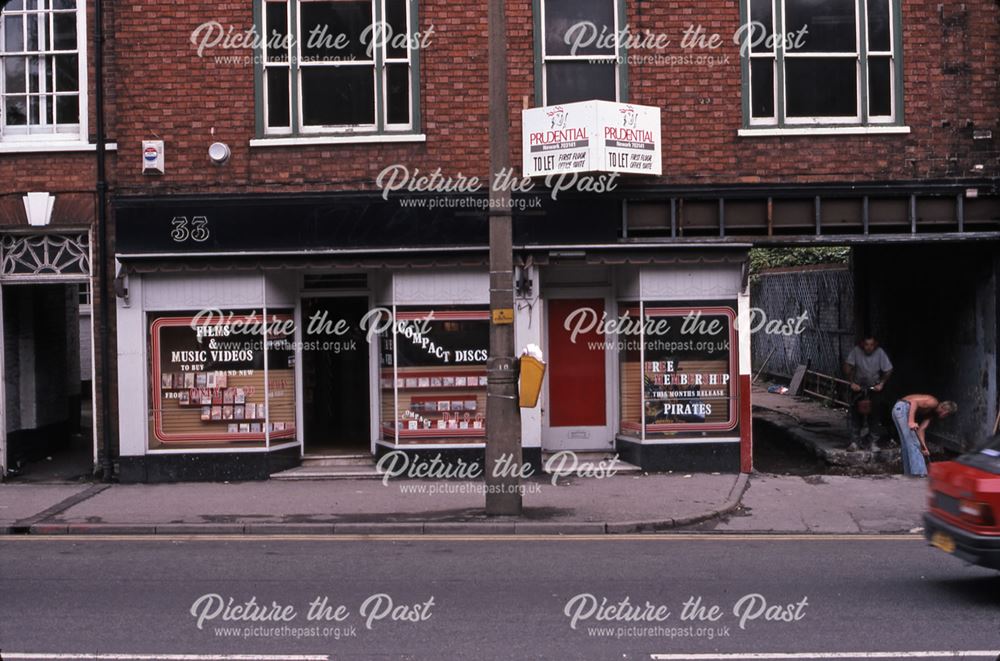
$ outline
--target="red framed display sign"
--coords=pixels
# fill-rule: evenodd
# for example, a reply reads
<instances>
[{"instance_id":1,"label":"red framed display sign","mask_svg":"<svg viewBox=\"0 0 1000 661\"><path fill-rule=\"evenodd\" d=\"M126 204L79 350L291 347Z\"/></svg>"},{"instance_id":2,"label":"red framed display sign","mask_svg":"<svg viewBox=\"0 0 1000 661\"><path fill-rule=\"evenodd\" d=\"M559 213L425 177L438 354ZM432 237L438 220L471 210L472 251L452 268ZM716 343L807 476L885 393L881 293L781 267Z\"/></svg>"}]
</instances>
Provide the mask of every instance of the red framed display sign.
<instances>
[{"instance_id":1,"label":"red framed display sign","mask_svg":"<svg viewBox=\"0 0 1000 661\"><path fill-rule=\"evenodd\" d=\"M164 445L262 443L294 440L297 436L295 424L294 355L291 345L293 317L291 313L268 314L266 320L253 311L212 316L210 323L198 325L202 318L181 313L171 313L149 318L152 408L151 441Z\"/></svg>"},{"instance_id":2,"label":"red framed display sign","mask_svg":"<svg viewBox=\"0 0 1000 661\"><path fill-rule=\"evenodd\" d=\"M681 306L653 303L640 307L633 304L621 308L621 314L642 320L641 331L642 358L639 373L642 401L637 412L641 422L625 418L624 411L631 408L623 401L622 430L639 434L670 434L678 432L729 432L739 427L738 333L735 306ZM672 320L665 328L658 320ZM718 412L723 405L725 409L724 415ZM639 353L633 349L631 355Z\"/></svg>"}]
</instances>

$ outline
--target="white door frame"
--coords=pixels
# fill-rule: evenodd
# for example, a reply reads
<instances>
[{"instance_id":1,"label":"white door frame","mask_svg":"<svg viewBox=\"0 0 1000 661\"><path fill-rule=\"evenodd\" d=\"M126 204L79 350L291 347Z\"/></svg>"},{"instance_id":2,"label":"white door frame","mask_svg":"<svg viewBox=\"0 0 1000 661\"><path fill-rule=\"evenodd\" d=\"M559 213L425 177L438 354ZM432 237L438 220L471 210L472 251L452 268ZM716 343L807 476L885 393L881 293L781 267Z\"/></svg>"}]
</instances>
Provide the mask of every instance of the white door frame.
<instances>
[{"instance_id":1,"label":"white door frame","mask_svg":"<svg viewBox=\"0 0 1000 661\"><path fill-rule=\"evenodd\" d=\"M303 357L302 347L305 340L304 332L303 301L307 299L333 299L342 298L365 299L369 311L374 309L374 292L371 288L365 289L323 290L306 290L300 284L299 296L296 307L296 327L298 335L296 349L296 391L297 427L301 430L300 457L305 457L306 453L303 388L304 384ZM376 442L379 438L381 401L379 388L378 357L378 342L369 342L368 346L369 352L369 416L370 434L369 445L372 456L376 453Z\"/></svg>"},{"instance_id":2,"label":"white door frame","mask_svg":"<svg viewBox=\"0 0 1000 661\"><path fill-rule=\"evenodd\" d=\"M551 397L549 389L550 379L545 379L542 396L542 419L541 442L543 452L556 452L565 450L580 451L613 451L615 447L618 414L617 381L619 356L612 346L605 350L605 425L601 427L551 427L549 423L549 412ZM613 284L592 287L550 287L542 295L543 312L541 316L543 352L546 357L551 355L549 348L549 300L602 299L609 317L616 316L615 289ZM613 342L616 336L603 336L602 341Z\"/></svg>"}]
</instances>

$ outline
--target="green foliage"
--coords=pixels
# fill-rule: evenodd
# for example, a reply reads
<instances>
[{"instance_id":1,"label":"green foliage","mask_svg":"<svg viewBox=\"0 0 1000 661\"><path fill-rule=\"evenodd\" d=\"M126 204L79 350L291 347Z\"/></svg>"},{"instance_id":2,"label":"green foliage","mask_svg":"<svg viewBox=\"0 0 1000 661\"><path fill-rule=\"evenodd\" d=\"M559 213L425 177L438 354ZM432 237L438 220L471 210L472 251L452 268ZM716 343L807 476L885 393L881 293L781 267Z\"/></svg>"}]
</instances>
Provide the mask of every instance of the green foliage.
<instances>
[{"instance_id":1,"label":"green foliage","mask_svg":"<svg viewBox=\"0 0 1000 661\"><path fill-rule=\"evenodd\" d=\"M750 251L751 274L758 274L764 270L774 268L782 268L823 264L847 264L849 261L851 249L847 247L806 247L802 248L758 248Z\"/></svg>"}]
</instances>

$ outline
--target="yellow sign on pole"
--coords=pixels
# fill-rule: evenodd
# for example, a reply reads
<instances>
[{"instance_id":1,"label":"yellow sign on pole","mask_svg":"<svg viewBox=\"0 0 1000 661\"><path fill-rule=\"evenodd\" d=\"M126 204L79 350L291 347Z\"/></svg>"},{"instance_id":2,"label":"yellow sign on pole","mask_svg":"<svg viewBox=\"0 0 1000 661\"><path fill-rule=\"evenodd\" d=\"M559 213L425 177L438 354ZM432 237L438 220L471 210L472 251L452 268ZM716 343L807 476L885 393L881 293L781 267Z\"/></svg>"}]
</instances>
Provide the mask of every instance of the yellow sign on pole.
<instances>
[{"instance_id":1,"label":"yellow sign on pole","mask_svg":"<svg viewBox=\"0 0 1000 661\"><path fill-rule=\"evenodd\" d=\"M520 359L520 384L519 392L521 408L535 408L538 404L539 395L541 390L546 367L545 363L531 356L524 355Z\"/></svg>"},{"instance_id":2,"label":"yellow sign on pole","mask_svg":"<svg viewBox=\"0 0 1000 661\"><path fill-rule=\"evenodd\" d=\"M493 324L498 325L510 325L514 323L514 309L494 309L492 312L492 316Z\"/></svg>"}]
</instances>

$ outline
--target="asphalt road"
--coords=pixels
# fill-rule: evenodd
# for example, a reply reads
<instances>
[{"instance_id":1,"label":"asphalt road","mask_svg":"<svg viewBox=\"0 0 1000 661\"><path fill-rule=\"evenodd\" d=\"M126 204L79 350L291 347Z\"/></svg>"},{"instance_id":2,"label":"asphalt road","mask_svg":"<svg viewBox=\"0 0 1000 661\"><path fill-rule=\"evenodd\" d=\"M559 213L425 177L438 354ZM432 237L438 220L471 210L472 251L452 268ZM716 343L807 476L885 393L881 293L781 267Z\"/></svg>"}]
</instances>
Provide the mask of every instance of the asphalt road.
<instances>
[{"instance_id":1,"label":"asphalt road","mask_svg":"<svg viewBox=\"0 0 1000 661\"><path fill-rule=\"evenodd\" d=\"M802 658L863 658L856 653L902 652L940 659L944 651L983 652L991 661L1000 655L1000 575L966 566L914 538L858 537L822 538L677 535L637 538L604 537L583 539L440 538L275 540L0 538L0 659L89 659L123 659L215 659L294 659L530 659L645 659ZM263 621L223 620L230 597L234 606L255 598ZM309 620L311 605L328 606L326 621ZM632 608L605 609L627 598ZM701 611L684 610L698 598Z\"/></svg>"}]
</instances>

